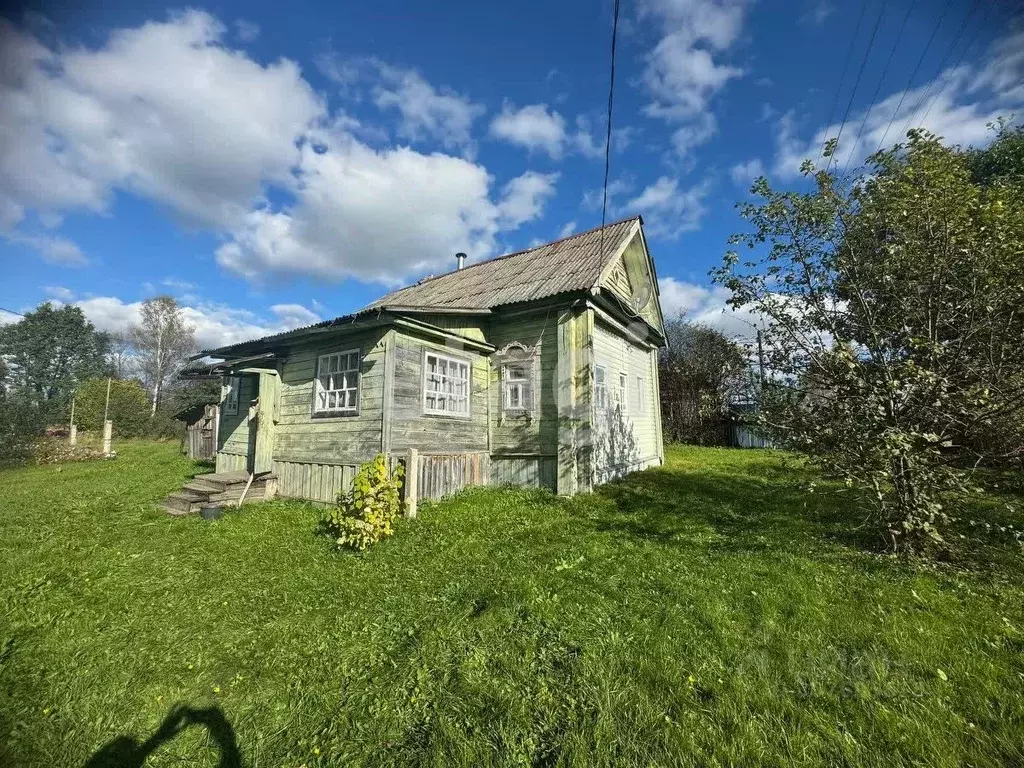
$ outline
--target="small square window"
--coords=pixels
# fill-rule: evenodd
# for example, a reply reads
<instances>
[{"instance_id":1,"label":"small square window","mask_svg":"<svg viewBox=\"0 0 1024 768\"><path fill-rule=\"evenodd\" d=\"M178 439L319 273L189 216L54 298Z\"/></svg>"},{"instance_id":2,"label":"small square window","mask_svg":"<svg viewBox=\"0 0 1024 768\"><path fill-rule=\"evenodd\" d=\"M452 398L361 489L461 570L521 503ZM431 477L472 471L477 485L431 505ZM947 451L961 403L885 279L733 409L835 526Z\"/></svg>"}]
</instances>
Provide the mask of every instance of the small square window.
<instances>
[{"instance_id":1,"label":"small square window","mask_svg":"<svg viewBox=\"0 0 1024 768\"><path fill-rule=\"evenodd\" d=\"M358 410L359 370L360 350L350 350L318 356L317 375L314 385L314 399L313 410L314 414L355 414Z\"/></svg>"}]
</instances>

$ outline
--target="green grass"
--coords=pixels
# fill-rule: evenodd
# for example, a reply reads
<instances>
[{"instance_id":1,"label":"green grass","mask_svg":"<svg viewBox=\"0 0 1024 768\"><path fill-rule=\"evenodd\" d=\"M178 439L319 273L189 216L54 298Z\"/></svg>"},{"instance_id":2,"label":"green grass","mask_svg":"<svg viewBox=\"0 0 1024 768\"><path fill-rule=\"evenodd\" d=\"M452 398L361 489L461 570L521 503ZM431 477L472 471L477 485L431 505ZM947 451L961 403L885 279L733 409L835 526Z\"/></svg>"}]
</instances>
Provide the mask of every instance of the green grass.
<instances>
[{"instance_id":1,"label":"green grass","mask_svg":"<svg viewBox=\"0 0 1024 768\"><path fill-rule=\"evenodd\" d=\"M250 506L215 523L161 514L152 505L197 470L168 444L122 444L118 460L0 471L0 765L80 766L117 736L146 740L177 703L223 713L246 766L388 765L851 765L1004 766L1024 763L1024 561L1012 553L930 568L872 554L870 538L849 529L858 512L801 491L801 469L768 452L673 448L666 467L634 476L590 496L565 501L538 492L481 490L424 509L366 556L335 552L314 531L319 512L303 503L281 502ZM206 729L192 726L158 746L147 766L215 765L219 755Z\"/></svg>"}]
</instances>

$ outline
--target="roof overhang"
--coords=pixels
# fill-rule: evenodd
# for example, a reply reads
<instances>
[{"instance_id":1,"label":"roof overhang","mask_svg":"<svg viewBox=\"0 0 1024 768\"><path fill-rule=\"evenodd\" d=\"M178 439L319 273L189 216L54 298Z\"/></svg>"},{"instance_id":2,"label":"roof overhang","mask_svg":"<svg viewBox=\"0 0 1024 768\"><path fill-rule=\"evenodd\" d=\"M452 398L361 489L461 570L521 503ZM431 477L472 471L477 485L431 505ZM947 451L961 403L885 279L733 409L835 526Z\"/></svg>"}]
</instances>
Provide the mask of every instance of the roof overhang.
<instances>
[{"instance_id":1,"label":"roof overhang","mask_svg":"<svg viewBox=\"0 0 1024 768\"><path fill-rule=\"evenodd\" d=\"M205 361L200 358L189 364L179 374L179 378L186 379L196 379L220 376L232 373L241 368L248 368L275 367L278 360L277 355L271 351L262 354Z\"/></svg>"}]
</instances>

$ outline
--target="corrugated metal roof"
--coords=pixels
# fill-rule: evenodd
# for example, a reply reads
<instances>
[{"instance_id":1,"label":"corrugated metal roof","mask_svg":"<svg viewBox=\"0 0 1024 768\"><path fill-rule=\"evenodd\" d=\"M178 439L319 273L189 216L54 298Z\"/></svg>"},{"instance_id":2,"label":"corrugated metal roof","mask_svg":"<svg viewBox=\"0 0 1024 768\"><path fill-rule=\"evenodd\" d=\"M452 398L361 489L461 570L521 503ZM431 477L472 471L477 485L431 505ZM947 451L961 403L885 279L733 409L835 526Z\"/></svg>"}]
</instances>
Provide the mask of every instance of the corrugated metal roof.
<instances>
[{"instance_id":1,"label":"corrugated metal roof","mask_svg":"<svg viewBox=\"0 0 1024 768\"><path fill-rule=\"evenodd\" d=\"M463 269L424 279L414 285L399 289L351 314L280 333L199 353L219 355L304 334L313 330L356 321L369 314L389 309L485 310L504 305L541 299L568 292L588 290L596 284L608 260L623 246L640 217L634 216L605 226L599 227L539 246L468 265Z\"/></svg>"},{"instance_id":2,"label":"corrugated metal roof","mask_svg":"<svg viewBox=\"0 0 1024 768\"><path fill-rule=\"evenodd\" d=\"M639 217L632 217L606 226L600 227L533 248L469 265L462 269L426 279L414 285L399 289L368 305L365 309L382 309L386 307L488 309L504 305L541 299L572 291L587 290L596 284L611 255L617 252L633 229Z\"/></svg>"}]
</instances>

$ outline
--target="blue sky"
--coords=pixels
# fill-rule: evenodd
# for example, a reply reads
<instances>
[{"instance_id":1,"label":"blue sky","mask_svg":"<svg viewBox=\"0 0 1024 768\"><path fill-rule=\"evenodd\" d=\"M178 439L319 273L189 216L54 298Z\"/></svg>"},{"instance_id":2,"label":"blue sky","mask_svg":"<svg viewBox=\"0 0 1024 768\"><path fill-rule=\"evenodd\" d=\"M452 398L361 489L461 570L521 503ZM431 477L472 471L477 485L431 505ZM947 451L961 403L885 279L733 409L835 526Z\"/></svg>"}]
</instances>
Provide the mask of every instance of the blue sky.
<instances>
[{"instance_id":1,"label":"blue sky","mask_svg":"<svg viewBox=\"0 0 1024 768\"><path fill-rule=\"evenodd\" d=\"M404 281L453 268L455 251L481 259L599 225L612 3L379 2L220 2L184 7L150 3L45 2L9 16L0 29L0 306L21 312L46 299L79 304L98 327L114 331L132 320L142 299L165 292L181 300L203 346L231 342L350 312ZM680 311L740 334L744 317L722 312L725 297L706 278L741 224L733 208L759 172L779 185L799 184L798 164L844 124L839 162L856 168L863 156L920 122L956 143L981 144L990 138L985 124L1024 106L1024 28L1006 3L937 0L748 2L744 0L623 0L621 14L608 219L643 214L668 314Z\"/></svg>"}]
</instances>

